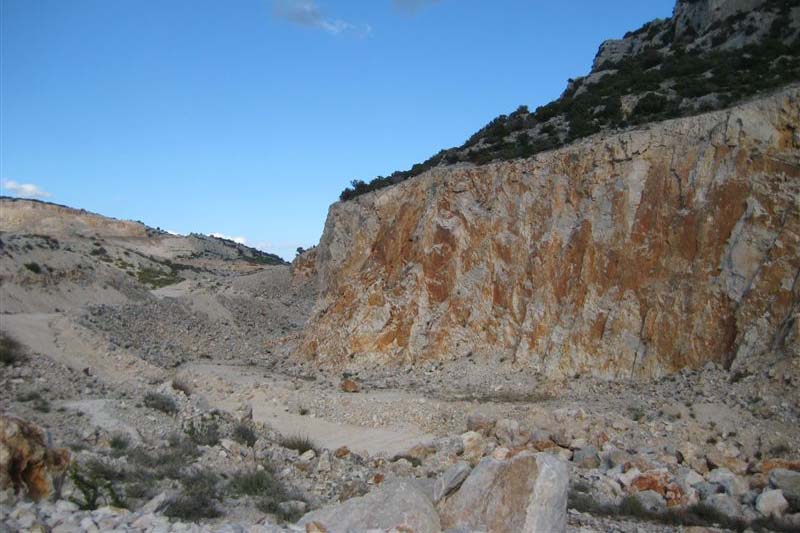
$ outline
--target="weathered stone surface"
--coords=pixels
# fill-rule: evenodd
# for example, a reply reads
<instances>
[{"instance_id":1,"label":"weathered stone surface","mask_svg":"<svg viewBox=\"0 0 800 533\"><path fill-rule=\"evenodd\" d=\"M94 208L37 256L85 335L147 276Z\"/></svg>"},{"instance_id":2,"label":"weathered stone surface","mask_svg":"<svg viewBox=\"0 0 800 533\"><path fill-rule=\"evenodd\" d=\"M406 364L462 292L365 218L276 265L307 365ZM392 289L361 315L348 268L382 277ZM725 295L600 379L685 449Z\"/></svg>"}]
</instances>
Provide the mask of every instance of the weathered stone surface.
<instances>
[{"instance_id":1,"label":"weathered stone surface","mask_svg":"<svg viewBox=\"0 0 800 533\"><path fill-rule=\"evenodd\" d=\"M508 531L532 532L537 531L564 531L566 527L566 506L568 482L568 472L566 464L553 456L543 453L523 452L502 462L491 458L484 458L466 479L459 490L439 504L442 527L493 532Z\"/></svg>"},{"instance_id":2,"label":"weathered stone surface","mask_svg":"<svg viewBox=\"0 0 800 533\"><path fill-rule=\"evenodd\" d=\"M350 499L340 504L319 509L306 514L297 524L304 527L308 524L316 523L330 533L343 533L373 529L388 530L394 528L403 531L413 531L417 533L438 533L441 529L439 518L431 502L414 482L400 480L387 483L364 496Z\"/></svg>"},{"instance_id":3,"label":"weathered stone surface","mask_svg":"<svg viewBox=\"0 0 800 533\"><path fill-rule=\"evenodd\" d=\"M510 448L522 446L527 443L529 439L529 435L520 428L520 424L516 420L506 419L502 419L496 422L494 430L497 441L502 445Z\"/></svg>"},{"instance_id":4,"label":"weathered stone surface","mask_svg":"<svg viewBox=\"0 0 800 533\"><path fill-rule=\"evenodd\" d=\"M478 412L468 414L466 427L468 431L473 431L481 433L488 436L494 429L496 421L494 418L487 414Z\"/></svg>"},{"instance_id":5,"label":"weathered stone surface","mask_svg":"<svg viewBox=\"0 0 800 533\"><path fill-rule=\"evenodd\" d=\"M773 348L786 349L782 325L799 298L793 281L800 265L800 216L795 202L800 192L800 158L795 136L800 110L800 91L795 86L724 111L659 123L631 132L595 136L531 158L481 166L437 168L408 181L331 207L316 257L321 295L306 329L301 351L324 365L398 363L467 357L480 361L502 361L555 377L584 372L606 377L650 377L712 361L726 365L750 361Z\"/></svg>"},{"instance_id":6,"label":"weathered stone surface","mask_svg":"<svg viewBox=\"0 0 800 533\"><path fill-rule=\"evenodd\" d=\"M33 500L47 496L52 492L54 478L63 474L69 462L70 455L67 449L55 449L48 446L47 439L43 430L34 424L10 415L0 415L0 489L12 488L16 493L24 493Z\"/></svg>"},{"instance_id":7,"label":"weathered stone surface","mask_svg":"<svg viewBox=\"0 0 800 533\"><path fill-rule=\"evenodd\" d=\"M433 497L434 503L438 503L443 498L459 487L469 474L471 470L470 465L464 461L460 461L451 467L438 477L434 486Z\"/></svg>"},{"instance_id":8,"label":"weathered stone surface","mask_svg":"<svg viewBox=\"0 0 800 533\"><path fill-rule=\"evenodd\" d=\"M574 450L572 460L575 465L581 468L598 468L600 465L600 458L596 449L592 445Z\"/></svg>"},{"instance_id":9,"label":"weathered stone surface","mask_svg":"<svg viewBox=\"0 0 800 533\"><path fill-rule=\"evenodd\" d=\"M461 435L463 446L463 458L472 465L474 465L478 463L486 451L486 440L481 434L473 431L469 431Z\"/></svg>"}]
</instances>

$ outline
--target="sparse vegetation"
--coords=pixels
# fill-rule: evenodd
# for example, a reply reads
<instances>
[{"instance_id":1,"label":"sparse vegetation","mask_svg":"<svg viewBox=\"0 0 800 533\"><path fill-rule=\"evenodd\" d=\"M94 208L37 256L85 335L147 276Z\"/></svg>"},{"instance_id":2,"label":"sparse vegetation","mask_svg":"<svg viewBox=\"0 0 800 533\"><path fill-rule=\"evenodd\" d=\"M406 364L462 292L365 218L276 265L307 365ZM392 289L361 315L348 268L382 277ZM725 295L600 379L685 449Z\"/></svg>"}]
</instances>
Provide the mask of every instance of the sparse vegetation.
<instances>
[{"instance_id":1,"label":"sparse vegetation","mask_svg":"<svg viewBox=\"0 0 800 533\"><path fill-rule=\"evenodd\" d=\"M636 421L640 421L645 418L645 413L643 409L639 407L628 407L628 414L632 420Z\"/></svg>"},{"instance_id":2,"label":"sparse vegetation","mask_svg":"<svg viewBox=\"0 0 800 533\"><path fill-rule=\"evenodd\" d=\"M109 445L112 451L116 452L120 454L128 449L130 445L130 436L126 433L122 433L120 432L112 434L109 441Z\"/></svg>"},{"instance_id":3,"label":"sparse vegetation","mask_svg":"<svg viewBox=\"0 0 800 533\"><path fill-rule=\"evenodd\" d=\"M177 377L172 379L171 385L174 390L180 391L184 393L188 398L192 393L192 388L186 380Z\"/></svg>"},{"instance_id":4,"label":"sparse vegetation","mask_svg":"<svg viewBox=\"0 0 800 533\"><path fill-rule=\"evenodd\" d=\"M721 527L740 532L750 529L756 531L790 531L783 524L772 519L764 518L748 523L738 518L724 515L714 508L704 503L698 503L683 509L670 509L664 512L654 512L647 510L635 496L626 496L617 507L596 502L588 493L573 490L569 492L568 508L599 516L624 517L676 526Z\"/></svg>"},{"instance_id":5,"label":"sparse vegetation","mask_svg":"<svg viewBox=\"0 0 800 533\"><path fill-rule=\"evenodd\" d=\"M68 469L68 475L81 494L81 498L73 498L73 502L77 504L81 509L88 510L96 509L101 500L106 504L122 508L127 506L114 483L126 478L126 473L99 459L94 459L83 465L73 462Z\"/></svg>"},{"instance_id":6,"label":"sparse vegetation","mask_svg":"<svg viewBox=\"0 0 800 533\"><path fill-rule=\"evenodd\" d=\"M156 289L181 282L184 279L173 270L166 271L152 268L143 268L138 271L137 276L138 281L143 284L148 285Z\"/></svg>"},{"instance_id":7,"label":"sparse vegetation","mask_svg":"<svg viewBox=\"0 0 800 533\"><path fill-rule=\"evenodd\" d=\"M150 408L155 409L167 414L172 415L176 414L178 411L178 407L174 400L169 396L165 394L154 392L148 392L144 397L144 405Z\"/></svg>"},{"instance_id":8,"label":"sparse vegetation","mask_svg":"<svg viewBox=\"0 0 800 533\"><path fill-rule=\"evenodd\" d=\"M24 267L30 271L36 274L40 274L42 270L41 266L37 263L35 262L29 262L24 264Z\"/></svg>"},{"instance_id":9,"label":"sparse vegetation","mask_svg":"<svg viewBox=\"0 0 800 533\"><path fill-rule=\"evenodd\" d=\"M271 470L265 467L263 470L245 471L235 474L228 486L235 495L256 497L256 506L261 512L272 514L288 521L295 521L300 517L292 512L288 512L281 508L280 503L291 500L303 500L299 496L289 493L281 482L277 480Z\"/></svg>"},{"instance_id":10,"label":"sparse vegetation","mask_svg":"<svg viewBox=\"0 0 800 533\"><path fill-rule=\"evenodd\" d=\"M242 445L253 447L257 441L258 437L254 429L250 426L244 423L239 423L233 428L232 435L232 439Z\"/></svg>"},{"instance_id":11,"label":"sparse vegetation","mask_svg":"<svg viewBox=\"0 0 800 533\"><path fill-rule=\"evenodd\" d=\"M278 443L285 448L294 450L301 454L305 453L307 451L312 450L317 451L318 447L316 445L308 436L296 435L292 435L288 436L280 436Z\"/></svg>"},{"instance_id":12,"label":"sparse vegetation","mask_svg":"<svg viewBox=\"0 0 800 533\"><path fill-rule=\"evenodd\" d=\"M229 484L231 490L238 495L244 495L255 496L274 493L283 491L281 484L276 480L274 476L267 468L260 470L241 472L235 474Z\"/></svg>"},{"instance_id":13,"label":"sparse vegetation","mask_svg":"<svg viewBox=\"0 0 800 533\"><path fill-rule=\"evenodd\" d=\"M129 453L129 461L134 465L146 470L147 474L157 479L167 478L174 479L179 479L182 470L193 462L199 455L196 445L189 439L173 434L169 439L168 447L153 452L149 452L142 448L136 448Z\"/></svg>"},{"instance_id":14,"label":"sparse vegetation","mask_svg":"<svg viewBox=\"0 0 800 533\"><path fill-rule=\"evenodd\" d=\"M199 420L196 422L192 420L187 425L186 432L189 437L195 444L209 446L214 446L219 444L220 438L219 426L217 422L213 421Z\"/></svg>"},{"instance_id":15,"label":"sparse vegetation","mask_svg":"<svg viewBox=\"0 0 800 533\"><path fill-rule=\"evenodd\" d=\"M169 503L165 510L167 516L189 521L195 521L206 518L214 518L221 515L216 503L219 496L218 488L219 478L210 471L194 471L181 478L182 491L176 499Z\"/></svg>"},{"instance_id":16,"label":"sparse vegetation","mask_svg":"<svg viewBox=\"0 0 800 533\"><path fill-rule=\"evenodd\" d=\"M0 333L0 365L7 366L11 366L22 362L24 358L21 345L17 340L4 333Z\"/></svg>"}]
</instances>

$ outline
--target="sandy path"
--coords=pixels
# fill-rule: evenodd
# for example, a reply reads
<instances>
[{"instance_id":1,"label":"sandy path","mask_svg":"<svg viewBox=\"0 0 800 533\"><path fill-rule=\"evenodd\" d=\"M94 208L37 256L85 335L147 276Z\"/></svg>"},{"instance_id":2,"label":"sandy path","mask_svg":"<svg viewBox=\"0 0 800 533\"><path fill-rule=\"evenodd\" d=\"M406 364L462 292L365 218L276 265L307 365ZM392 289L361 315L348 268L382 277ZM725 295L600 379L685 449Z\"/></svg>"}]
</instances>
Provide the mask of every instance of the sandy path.
<instances>
[{"instance_id":1,"label":"sandy path","mask_svg":"<svg viewBox=\"0 0 800 533\"><path fill-rule=\"evenodd\" d=\"M284 403L276 400L275 390L280 387L276 382L265 384L264 379L247 367L194 363L184 367L194 374L223 379L237 389L247 388L246 400L252 407L254 420L267 424L281 434L306 436L323 448L333 450L344 445L356 452L366 451L371 455L381 453L396 455L418 444L432 440L435 436L408 424L391 428L376 428L296 414L288 412ZM374 404L382 406L388 397L395 402L415 402L417 398L390 391L360 392L361 398L383 400ZM241 395L217 394L209 397L209 401L220 409L234 411L242 401ZM326 390L326 394L344 399L350 395ZM295 392L296 394L311 395L319 393L312 389Z\"/></svg>"},{"instance_id":2,"label":"sandy path","mask_svg":"<svg viewBox=\"0 0 800 533\"><path fill-rule=\"evenodd\" d=\"M400 453L419 443L430 441L435 437L429 434L425 434L415 428L394 429L374 428L328 421L322 419L288 413L281 406L270 401L266 392L256 391L250 401L253 408L253 420L267 424L282 434L306 436L323 448L334 449L345 446L356 452L366 451L371 455L382 453L393 455ZM235 405L228 404L223 400L220 407L234 409Z\"/></svg>"},{"instance_id":3,"label":"sandy path","mask_svg":"<svg viewBox=\"0 0 800 533\"><path fill-rule=\"evenodd\" d=\"M251 368L223 365L194 363L186 366L198 379L196 392L207 397L212 406L232 412L241 404L242 396L229 394L220 391L248 389L247 401L253 408L254 420L267 424L283 435L306 435L322 448L335 449L344 445L356 452L381 453L392 455L402 452L419 443L430 441L435 437L409 424L391 428L377 428L289 413L283 403L276 402L271 390L257 387L264 378L253 373ZM33 313L29 314L0 315L0 326L32 350L77 370L89 369L107 383L143 384L169 378L168 372L120 350L110 354L105 352L100 345L83 337L68 317L57 313ZM411 403L417 399L386 391L361 393L360 397ZM105 404L82 405L98 417L97 424L101 426L115 425L113 417L104 412ZM312 389L302 392L310 396L318 393ZM227 385L220 388L220 381Z\"/></svg>"}]
</instances>

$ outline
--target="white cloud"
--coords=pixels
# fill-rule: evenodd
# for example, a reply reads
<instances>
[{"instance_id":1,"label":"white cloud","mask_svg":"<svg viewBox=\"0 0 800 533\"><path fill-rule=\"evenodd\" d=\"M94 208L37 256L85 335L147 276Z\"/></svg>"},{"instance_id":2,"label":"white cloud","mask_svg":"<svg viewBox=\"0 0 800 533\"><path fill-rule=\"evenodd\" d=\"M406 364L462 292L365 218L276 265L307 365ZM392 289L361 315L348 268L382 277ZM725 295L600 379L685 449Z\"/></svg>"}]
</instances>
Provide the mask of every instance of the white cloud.
<instances>
[{"instance_id":1,"label":"white cloud","mask_svg":"<svg viewBox=\"0 0 800 533\"><path fill-rule=\"evenodd\" d=\"M240 244L247 245L247 239L242 236L229 236L225 234L216 232L213 232L209 235L213 237L229 240Z\"/></svg>"},{"instance_id":2,"label":"white cloud","mask_svg":"<svg viewBox=\"0 0 800 533\"><path fill-rule=\"evenodd\" d=\"M14 195L21 197L34 198L49 198L51 195L34 184L26 183L21 183L11 180L2 180L0 189L5 193L9 192Z\"/></svg>"},{"instance_id":3,"label":"white cloud","mask_svg":"<svg viewBox=\"0 0 800 533\"><path fill-rule=\"evenodd\" d=\"M273 0L273 11L274 15L297 25L321 29L333 35L340 35L344 33L351 33L364 38L372 32L370 25L358 26L344 20L327 17L318 6L314 0Z\"/></svg>"}]
</instances>

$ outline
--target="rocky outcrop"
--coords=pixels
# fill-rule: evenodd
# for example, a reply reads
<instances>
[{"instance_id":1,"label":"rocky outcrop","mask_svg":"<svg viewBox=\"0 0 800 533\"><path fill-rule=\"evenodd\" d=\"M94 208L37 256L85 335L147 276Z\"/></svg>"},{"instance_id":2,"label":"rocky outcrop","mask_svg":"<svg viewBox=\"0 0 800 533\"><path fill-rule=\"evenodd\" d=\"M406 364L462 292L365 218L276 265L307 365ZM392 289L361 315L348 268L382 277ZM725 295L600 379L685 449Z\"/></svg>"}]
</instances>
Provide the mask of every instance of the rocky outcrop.
<instances>
[{"instance_id":1,"label":"rocky outcrop","mask_svg":"<svg viewBox=\"0 0 800 533\"><path fill-rule=\"evenodd\" d=\"M34 424L9 415L0 415L0 490L12 489L16 493L21 493L36 501L53 493L54 480L63 474L69 462L70 453L65 449L54 449L49 446L44 431Z\"/></svg>"},{"instance_id":2,"label":"rocky outcrop","mask_svg":"<svg viewBox=\"0 0 800 533\"><path fill-rule=\"evenodd\" d=\"M390 363L404 364L469 357L560 377L584 371L600 376L648 378L712 361L728 365L789 348L800 304L800 89L792 87L728 110L660 123L625 133L595 136L531 158L481 166L460 166L435 169L412 180L331 207L319 247L315 251L321 297L304 335L303 353L321 364L361 366Z\"/></svg>"}]
</instances>

